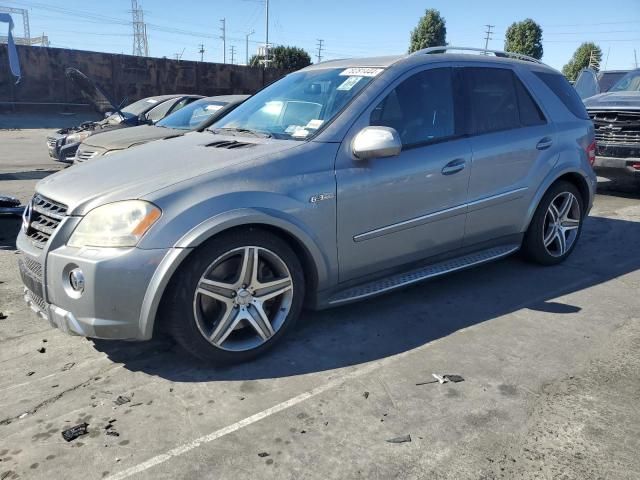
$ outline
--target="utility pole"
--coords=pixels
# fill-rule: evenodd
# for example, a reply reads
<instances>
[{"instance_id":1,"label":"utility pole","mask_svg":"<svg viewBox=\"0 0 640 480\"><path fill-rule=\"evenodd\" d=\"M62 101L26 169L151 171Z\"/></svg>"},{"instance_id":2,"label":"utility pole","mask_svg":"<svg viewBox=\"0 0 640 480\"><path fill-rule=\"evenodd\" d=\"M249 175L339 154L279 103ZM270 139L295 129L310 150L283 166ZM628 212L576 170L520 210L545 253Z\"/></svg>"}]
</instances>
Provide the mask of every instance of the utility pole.
<instances>
[{"instance_id":1,"label":"utility pole","mask_svg":"<svg viewBox=\"0 0 640 480\"><path fill-rule=\"evenodd\" d=\"M322 60L322 53L324 40L323 39L319 39L317 40L318 44L317 46L318 48L317 59L317 63L320 63Z\"/></svg>"},{"instance_id":2,"label":"utility pole","mask_svg":"<svg viewBox=\"0 0 640 480\"><path fill-rule=\"evenodd\" d=\"M638 67L637 52L635 48L634 50L634 60L635 68L639 68Z\"/></svg>"},{"instance_id":3,"label":"utility pole","mask_svg":"<svg viewBox=\"0 0 640 480\"><path fill-rule=\"evenodd\" d=\"M199 52L201 57L200 60L202 63L203 61L203 55L205 51L204 46L201 42Z\"/></svg>"},{"instance_id":4,"label":"utility pole","mask_svg":"<svg viewBox=\"0 0 640 480\"><path fill-rule=\"evenodd\" d=\"M495 28L495 25L485 25L487 28L485 40L485 48L484 46L485 54L488 48L488 41L492 39L491 36L493 32L492 31L493 28Z\"/></svg>"},{"instance_id":5,"label":"utility pole","mask_svg":"<svg viewBox=\"0 0 640 480\"><path fill-rule=\"evenodd\" d=\"M231 60L231 62L232 66L234 64L235 54L235 48L236 48L233 44L230 48Z\"/></svg>"},{"instance_id":6,"label":"utility pole","mask_svg":"<svg viewBox=\"0 0 640 480\"><path fill-rule=\"evenodd\" d=\"M269 57L269 0L265 0L266 10L266 27L265 32L266 30L265 45L265 54L264 65L266 69L268 67Z\"/></svg>"},{"instance_id":7,"label":"utility pole","mask_svg":"<svg viewBox=\"0 0 640 480\"><path fill-rule=\"evenodd\" d=\"M253 30L250 31L250 32L245 35L246 47L246 65L249 65L249 37L256 32Z\"/></svg>"},{"instance_id":8,"label":"utility pole","mask_svg":"<svg viewBox=\"0 0 640 480\"><path fill-rule=\"evenodd\" d=\"M223 63L226 63L226 19L224 18L220 20L221 24L220 31L221 29L222 35L219 37L222 39L223 43Z\"/></svg>"}]
</instances>

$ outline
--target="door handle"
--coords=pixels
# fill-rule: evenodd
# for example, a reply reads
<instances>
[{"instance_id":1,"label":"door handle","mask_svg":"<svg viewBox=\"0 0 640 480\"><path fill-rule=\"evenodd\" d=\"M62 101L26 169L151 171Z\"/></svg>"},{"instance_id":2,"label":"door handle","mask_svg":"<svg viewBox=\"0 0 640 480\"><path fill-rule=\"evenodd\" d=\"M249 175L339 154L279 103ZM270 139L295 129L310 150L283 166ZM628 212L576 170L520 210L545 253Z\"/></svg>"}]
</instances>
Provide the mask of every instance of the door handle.
<instances>
[{"instance_id":1,"label":"door handle","mask_svg":"<svg viewBox=\"0 0 640 480\"><path fill-rule=\"evenodd\" d=\"M539 150L543 150L547 149L552 146L553 142L553 140L549 137L544 137L537 143L536 148Z\"/></svg>"},{"instance_id":2,"label":"door handle","mask_svg":"<svg viewBox=\"0 0 640 480\"><path fill-rule=\"evenodd\" d=\"M465 168L467 162L463 159L456 159L446 164L443 168L441 172L444 175L451 175L461 171Z\"/></svg>"}]
</instances>

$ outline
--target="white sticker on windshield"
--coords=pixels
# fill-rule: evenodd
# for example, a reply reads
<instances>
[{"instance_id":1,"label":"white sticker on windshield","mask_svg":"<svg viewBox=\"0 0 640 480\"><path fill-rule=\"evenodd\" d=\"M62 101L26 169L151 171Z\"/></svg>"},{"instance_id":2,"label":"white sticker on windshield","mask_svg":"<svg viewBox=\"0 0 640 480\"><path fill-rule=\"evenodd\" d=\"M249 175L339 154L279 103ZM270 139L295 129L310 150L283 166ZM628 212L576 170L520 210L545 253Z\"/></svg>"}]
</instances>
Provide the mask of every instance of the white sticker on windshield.
<instances>
[{"instance_id":1,"label":"white sticker on windshield","mask_svg":"<svg viewBox=\"0 0 640 480\"><path fill-rule=\"evenodd\" d=\"M374 77L381 73L385 69L381 68L357 67L349 68L340 73L340 76L349 76L370 77Z\"/></svg>"},{"instance_id":2,"label":"white sticker on windshield","mask_svg":"<svg viewBox=\"0 0 640 480\"><path fill-rule=\"evenodd\" d=\"M319 119L313 119L309 121L305 128L310 129L315 129L313 130L320 128L324 121Z\"/></svg>"},{"instance_id":3,"label":"white sticker on windshield","mask_svg":"<svg viewBox=\"0 0 640 480\"><path fill-rule=\"evenodd\" d=\"M304 128L302 127L297 127L291 134L292 137L300 138L304 138L308 136L310 132Z\"/></svg>"},{"instance_id":4,"label":"white sticker on windshield","mask_svg":"<svg viewBox=\"0 0 640 480\"><path fill-rule=\"evenodd\" d=\"M212 113L221 109L223 107L220 105L207 105L203 108L206 112L210 112Z\"/></svg>"},{"instance_id":5,"label":"white sticker on windshield","mask_svg":"<svg viewBox=\"0 0 640 480\"><path fill-rule=\"evenodd\" d=\"M363 77L361 76L352 76L348 78L345 81L337 87L337 90L342 91L348 91L352 89Z\"/></svg>"},{"instance_id":6,"label":"white sticker on windshield","mask_svg":"<svg viewBox=\"0 0 640 480\"><path fill-rule=\"evenodd\" d=\"M150 103L153 104L158 103L158 101L154 99L148 99L147 98L146 103Z\"/></svg>"}]
</instances>

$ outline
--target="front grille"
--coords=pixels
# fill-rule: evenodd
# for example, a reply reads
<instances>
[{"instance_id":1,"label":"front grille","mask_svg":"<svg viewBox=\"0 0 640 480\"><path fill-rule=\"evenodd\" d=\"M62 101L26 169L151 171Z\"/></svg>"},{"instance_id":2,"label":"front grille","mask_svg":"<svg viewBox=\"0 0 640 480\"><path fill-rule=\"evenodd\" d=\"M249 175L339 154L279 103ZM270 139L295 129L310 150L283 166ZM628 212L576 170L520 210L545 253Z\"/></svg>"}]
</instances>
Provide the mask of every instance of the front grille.
<instances>
[{"instance_id":1,"label":"front grille","mask_svg":"<svg viewBox=\"0 0 640 480\"><path fill-rule=\"evenodd\" d=\"M33 198L28 208L30 212L28 226L26 234L31 240L34 245L40 248L43 248L65 215L67 210L66 206L55 202L37 194Z\"/></svg>"},{"instance_id":2,"label":"front grille","mask_svg":"<svg viewBox=\"0 0 640 480\"><path fill-rule=\"evenodd\" d=\"M36 260L25 254L24 254L22 258L23 263L25 266L33 275L35 277L41 281L42 279L42 264Z\"/></svg>"},{"instance_id":3,"label":"front grille","mask_svg":"<svg viewBox=\"0 0 640 480\"><path fill-rule=\"evenodd\" d=\"M610 145L635 145L640 144L640 112L590 111L589 114L594 123L596 140L599 144Z\"/></svg>"},{"instance_id":4,"label":"front grille","mask_svg":"<svg viewBox=\"0 0 640 480\"><path fill-rule=\"evenodd\" d=\"M31 291L27 289L25 295L27 296L27 300L30 300L36 307L40 309L43 313L47 311L47 304L45 300L36 294Z\"/></svg>"},{"instance_id":5,"label":"front grille","mask_svg":"<svg viewBox=\"0 0 640 480\"><path fill-rule=\"evenodd\" d=\"M49 148L55 148L56 144L56 138L51 137L47 137L47 144Z\"/></svg>"},{"instance_id":6,"label":"front grille","mask_svg":"<svg viewBox=\"0 0 640 480\"><path fill-rule=\"evenodd\" d=\"M80 163L90 159L96 156L98 152L97 151L87 150L78 150L77 154L76 155L75 161Z\"/></svg>"}]
</instances>

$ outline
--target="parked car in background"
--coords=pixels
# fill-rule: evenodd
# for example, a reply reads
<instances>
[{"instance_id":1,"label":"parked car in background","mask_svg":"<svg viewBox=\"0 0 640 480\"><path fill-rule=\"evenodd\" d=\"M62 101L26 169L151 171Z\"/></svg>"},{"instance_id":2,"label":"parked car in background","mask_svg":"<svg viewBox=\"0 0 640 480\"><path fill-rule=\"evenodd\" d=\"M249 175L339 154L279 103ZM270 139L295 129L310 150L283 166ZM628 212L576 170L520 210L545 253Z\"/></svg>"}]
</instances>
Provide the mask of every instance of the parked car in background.
<instances>
[{"instance_id":1,"label":"parked car in background","mask_svg":"<svg viewBox=\"0 0 640 480\"><path fill-rule=\"evenodd\" d=\"M115 129L155 123L186 105L202 97L201 95L175 94L150 97L135 102L123 108L110 98L98 85L77 69L73 68L67 68L64 73L80 94L101 113L104 113L106 118L100 121L85 122L75 127L61 129L46 138L49 156L55 160L61 162L71 164L81 141L91 135Z\"/></svg>"},{"instance_id":2,"label":"parked car in background","mask_svg":"<svg viewBox=\"0 0 640 480\"><path fill-rule=\"evenodd\" d=\"M530 260L546 266L561 263L573 252L592 202L597 181L591 166L595 151L594 128L580 99L563 75L529 56L475 49L476 55L448 53L454 47L436 47L401 56L337 60L315 64L284 77L253 96L203 132L150 143L53 174L38 183L17 242L19 264L29 306L65 332L107 339L147 340L160 331L168 332L188 351L204 359L220 363L246 360L264 352L290 331L303 307L325 308L362 300L397 288L504 257L520 250Z\"/></svg>"},{"instance_id":3,"label":"parked car in background","mask_svg":"<svg viewBox=\"0 0 640 480\"><path fill-rule=\"evenodd\" d=\"M580 72L574 84L574 87L581 99L585 99L601 93L607 93L623 76L630 71L626 70L596 71L590 68L586 68Z\"/></svg>"},{"instance_id":4,"label":"parked car in background","mask_svg":"<svg viewBox=\"0 0 640 480\"><path fill-rule=\"evenodd\" d=\"M199 99L171 114L153 125L144 125L133 128L121 129L90 136L81 143L75 156L74 163L82 163L90 159L109 154L155 140L164 139L180 136L189 131L205 129L218 119L235 108L249 97L249 95L225 95Z\"/></svg>"},{"instance_id":5,"label":"parked car in background","mask_svg":"<svg viewBox=\"0 0 640 480\"><path fill-rule=\"evenodd\" d=\"M594 167L599 174L612 178L618 178L623 177L640 179L640 68L628 73L617 82L608 92L584 100L588 113L594 124L597 143L596 159Z\"/></svg>"},{"instance_id":6,"label":"parked car in background","mask_svg":"<svg viewBox=\"0 0 640 480\"><path fill-rule=\"evenodd\" d=\"M91 136L101 133L124 128L142 125L154 124L168 115L203 97L198 95L175 94L150 97L140 100L129 105L108 116L104 120L96 122L86 122L76 127L61 129L47 138L47 143L49 154L54 160L64 163L73 164L77 150L81 142Z\"/></svg>"}]
</instances>

